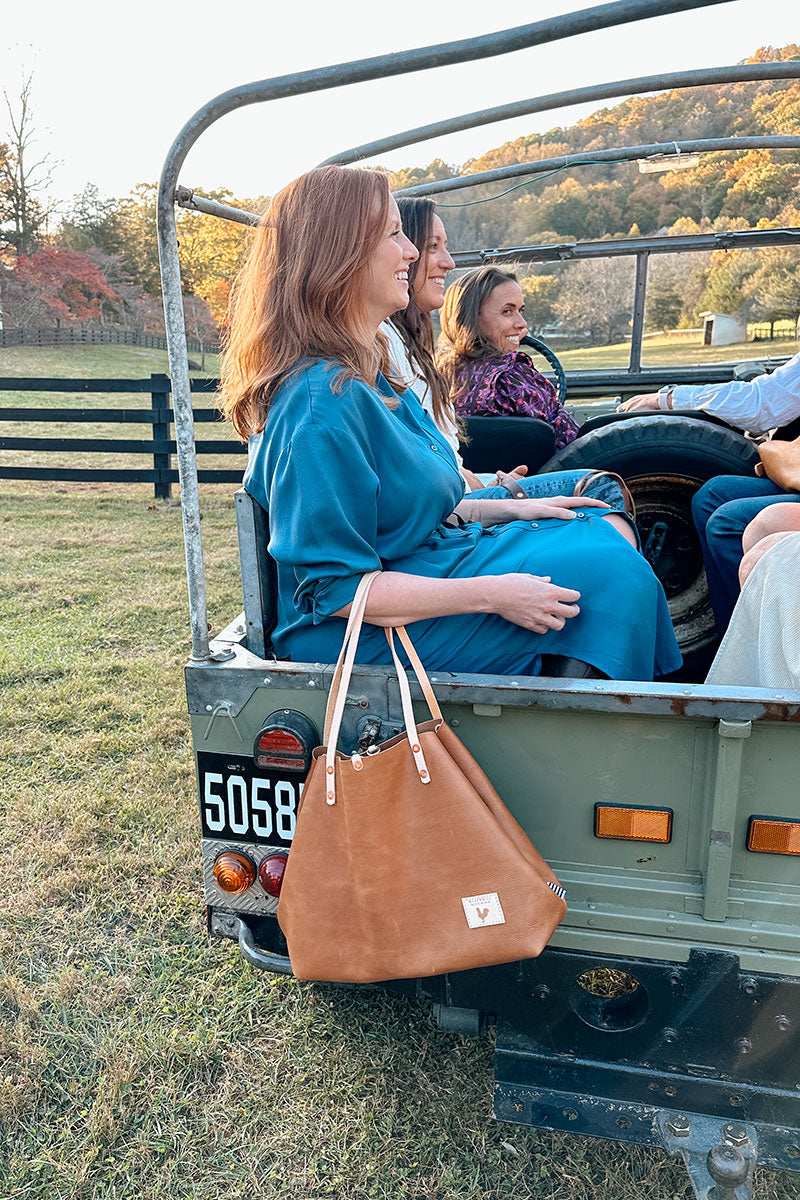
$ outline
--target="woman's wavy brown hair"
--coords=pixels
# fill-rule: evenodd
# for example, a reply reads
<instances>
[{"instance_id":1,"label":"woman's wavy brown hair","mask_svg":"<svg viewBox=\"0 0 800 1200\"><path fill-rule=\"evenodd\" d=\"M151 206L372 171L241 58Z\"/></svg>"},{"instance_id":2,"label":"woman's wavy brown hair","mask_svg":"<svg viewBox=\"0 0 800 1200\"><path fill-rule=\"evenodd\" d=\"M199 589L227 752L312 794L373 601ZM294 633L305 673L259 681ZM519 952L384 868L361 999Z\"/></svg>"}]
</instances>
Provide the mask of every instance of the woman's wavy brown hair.
<instances>
[{"instance_id":1,"label":"woman's wavy brown hair","mask_svg":"<svg viewBox=\"0 0 800 1200\"><path fill-rule=\"evenodd\" d=\"M447 289L441 314L441 331L435 363L448 384L451 403L455 402L469 385L466 377L459 386L458 379L467 361L499 356L500 352L495 344L485 341L480 332L479 317L481 306L497 287L509 281L519 282L513 270L484 265L466 272Z\"/></svg>"},{"instance_id":2,"label":"woman's wavy brown hair","mask_svg":"<svg viewBox=\"0 0 800 1200\"><path fill-rule=\"evenodd\" d=\"M455 426L461 439L465 441L459 421L456 417L449 396L449 387L435 366L433 325L430 313L419 308L415 298L415 284L418 275L423 281L427 265L427 247L431 237L436 203L423 197L398 197L397 201L404 233L419 251L419 258L409 265L409 302L407 308L394 314L391 319L401 336L413 365L417 368L428 386L435 424L441 429L449 423Z\"/></svg>"},{"instance_id":3,"label":"woman's wavy brown hair","mask_svg":"<svg viewBox=\"0 0 800 1200\"><path fill-rule=\"evenodd\" d=\"M379 369L388 368L386 342L367 328L361 285L369 259L379 243L387 218L389 191L386 176L374 171L327 166L312 170L291 183L273 199L259 225L252 251L232 290L227 339L221 374L221 408L242 440L264 428L271 400L281 382L310 358L333 359L342 366L333 386L342 386L346 378L358 378L373 386Z\"/></svg>"}]
</instances>

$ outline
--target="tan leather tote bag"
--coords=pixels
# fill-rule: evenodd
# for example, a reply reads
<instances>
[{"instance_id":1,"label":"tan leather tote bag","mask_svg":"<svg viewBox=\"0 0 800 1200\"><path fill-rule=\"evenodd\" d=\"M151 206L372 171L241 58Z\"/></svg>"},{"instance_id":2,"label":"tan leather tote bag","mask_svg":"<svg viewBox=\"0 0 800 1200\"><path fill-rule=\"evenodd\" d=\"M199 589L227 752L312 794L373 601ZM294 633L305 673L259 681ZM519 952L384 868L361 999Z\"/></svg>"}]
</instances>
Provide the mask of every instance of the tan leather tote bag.
<instances>
[{"instance_id":1,"label":"tan leather tote bag","mask_svg":"<svg viewBox=\"0 0 800 1200\"><path fill-rule=\"evenodd\" d=\"M355 596L328 700L322 746L316 747L299 808L296 834L289 854L278 909L278 919L286 937L293 971L298 979L358 983L428 976L538 956L566 912L564 889L500 799L484 772L444 721L429 681L404 628L396 629L422 689L432 719L416 725L407 676L398 659L391 629L386 632L398 675L405 730L366 754L343 755L336 746L369 589L378 572L364 577Z\"/></svg>"}]
</instances>

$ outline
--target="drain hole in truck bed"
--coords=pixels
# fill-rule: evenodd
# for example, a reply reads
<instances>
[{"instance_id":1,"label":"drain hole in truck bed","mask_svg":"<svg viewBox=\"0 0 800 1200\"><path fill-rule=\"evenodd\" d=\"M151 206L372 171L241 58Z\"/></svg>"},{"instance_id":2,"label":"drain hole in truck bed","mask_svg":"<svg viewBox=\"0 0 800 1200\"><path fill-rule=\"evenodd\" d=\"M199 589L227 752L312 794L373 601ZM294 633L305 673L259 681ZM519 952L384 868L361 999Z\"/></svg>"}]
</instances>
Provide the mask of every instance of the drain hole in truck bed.
<instances>
[{"instance_id":1,"label":"drain hole in truck bed","mask_svg":"<svg viewBox=\"0 0 800 1200\"><path fill-rule=\"evenodd\" d=\"M611 1032L630 1030L641 1024L646 1018L649 1006L647 992L637 979L626 972L605 968L585 972L576 979L571 990L570 1001L573 1010L581 1021L594 1028Z\"/></svg>"}]
</instances>

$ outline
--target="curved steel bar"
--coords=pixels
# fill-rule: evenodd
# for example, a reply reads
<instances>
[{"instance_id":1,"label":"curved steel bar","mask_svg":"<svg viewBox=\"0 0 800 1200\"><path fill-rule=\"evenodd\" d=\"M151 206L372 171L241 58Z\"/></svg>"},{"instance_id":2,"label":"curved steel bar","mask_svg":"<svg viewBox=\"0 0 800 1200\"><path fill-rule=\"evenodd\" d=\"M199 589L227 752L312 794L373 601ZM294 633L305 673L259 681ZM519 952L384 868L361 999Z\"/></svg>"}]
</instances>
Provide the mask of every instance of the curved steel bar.
<instances>
[{"instance_id":1,"label":"curved steel bar","mask_svg":"<svg viewBox=\"0 0 800 1200\"><path fill-rule=\"evenodd\" d=\"M253 932L241 917L235 916L234 920L238 923L238 942L242 955L249 964L259 969L281 974L292 975L293 973L289 957L271 953L263 950L256 946Z\"/></svg>"},{"instance_id":2,"label":"curved steel bar","mask_svg":"<svg viewBox=\"0 0 800 1200\"><path fill-rule=\"evenodd\" d=\"M610 162L638 160L659 155L690 154L730 150L765 149L800 149L800 136L790 135L705 139L648 144L631 147L622 147L555 157L532 162L512 164L492 170L419 185L398 190L394 196L416 196L453 191L521 176L533 176L562 168Z\"/></svg>"},{"instance_id":3,"label":"curved steel bar","mask_svg":"<svg viewBox=\"0 0 800 1200\"><path fill-rule=\"evenodd\" d=\"M175 191L175 204L185 209L219 217L234 222L258 227L261 219L259 215L211 200L196 193L191 189L178 185Z\"/></svg>"},{"instance_id":4,"label":"curved steel bar","mask_svg":"<svg viewBox=\"0 0 800 1200\"><path fill-rule=\"evenodd\" d=\"M597 258L634 256L642 254L665 254L749 248L764 246L800 246L800 228L728 231L708 234L686 235L668 235L619 239L613 242L602 240L560 243L457 252L452 255L456 267L461 268L497 262L525 263L532 262L558 262Z\"/></svg>"},{"instance_id":5,"label":"curved steel bar","mask_svg":"<svg viewBox=\"0 0 800 1200\"><path fill-rule=\"evenodd\" d=\"M345 150L324 160L322 165L335 164L345 165L371 158L379 154L441 136L513 118L589 102L659 91L731 83L800 78L800 62L794 61L745 64L640 77L557 92L463 115L402 132Z\"/></svg>"},{"instance_id":6,"label":"curved steel bar","mask_svg":"<svg viewBox=\"0 0 800 1200\"><path fill-rule=\"evenodd\" d=\"M196 112L182 128L169 150L160 177L157 204L157 225L163 297L172 392L187 568L193 661L210 660L200 521L200 515L188 359L184 323L175 214L175 193L179 172L188 153L201 134L224 115L246 105L503 54L529 47L652 17L725 3L730 0L616 0L571 13L488 35L298 73L243 85L220 94Z\"/></svg>"}]
</instances>

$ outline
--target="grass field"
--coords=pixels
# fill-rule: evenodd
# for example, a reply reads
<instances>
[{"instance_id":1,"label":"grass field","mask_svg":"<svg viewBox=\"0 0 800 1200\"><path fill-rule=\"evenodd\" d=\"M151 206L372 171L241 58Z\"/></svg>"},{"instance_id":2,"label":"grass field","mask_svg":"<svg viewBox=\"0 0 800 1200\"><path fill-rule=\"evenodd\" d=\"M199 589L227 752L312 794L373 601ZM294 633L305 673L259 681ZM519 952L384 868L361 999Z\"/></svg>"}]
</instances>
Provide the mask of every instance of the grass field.
<instances>
[{"instance_id":1,"label":"grass field","mask_svg":"<svg viewBox=\"0 0 800 1200\"><path fill-rule=\"evenodd\" d=\"M727 346L705 347L685 342L676 342L669 339L652 338L644 342L642 356L642 367L650 369L683 365L724 362L736 362L759 358L792 356L800 349L800 342L787 340L776 340L772 342L744 343ZM626 342L602 347L592 347L568 350L561 353L554 347L564 367L569 370L587 370L616 367L625 369L630 359L630 343Z\"/></svg>"},{"instance_id":2,"label":"grass field","mask_svg":"<svg viewBox=\"0 0 800 1200\"><path fill-rule=\"evenodd\" d=\"M0 934L0 1194L4 1200L251 1200L651 1200L673 1200L691 1195L682 1169L659 1153L491 1123L491 1044L438 1033L427 1010L381 992L347 991L261 975L244 965L234 944L206 940L195 801L181 676L189 646L179 507L149 500L148 487L0 483L0 861L3 865ZM202 499L210 616L216 629L239 610L232 500L217 487ZM797 1177L759 1173L761 1200L798 1200Z\"/></svg>"}]
</instances>

